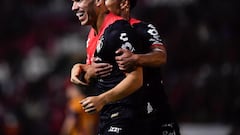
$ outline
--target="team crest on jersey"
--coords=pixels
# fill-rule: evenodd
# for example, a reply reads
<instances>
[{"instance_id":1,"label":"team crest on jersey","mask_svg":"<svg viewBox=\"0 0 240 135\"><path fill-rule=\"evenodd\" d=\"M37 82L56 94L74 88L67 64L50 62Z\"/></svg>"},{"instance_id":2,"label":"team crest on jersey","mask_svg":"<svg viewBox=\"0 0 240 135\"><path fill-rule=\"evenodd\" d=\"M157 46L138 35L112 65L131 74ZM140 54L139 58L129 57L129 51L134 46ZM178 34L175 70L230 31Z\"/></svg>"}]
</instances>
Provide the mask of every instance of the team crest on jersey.
<instances>
[{"instance_id":1,"label":"team crest on jersey","mask_svg":"<svg viewBox=\"0 0 240 135\"><path fill-rule=\"evenodd\" d=\"M151 104L149 103L151 102L147 102L147 112L149 115L152 111L153 113L153 108Z\"/></svg>"},{"instance_id":2,"label":"team crest on jersey","mask_svg":"<svg viewBox=\"0 0 240 135\"><path fill-rule=\"evenodd\" d=\"M121 33L120 38L121 41L123 41L123 43L121 47L121 48L130 50L131 52L135 51L134 47L132 45L129 41L127 34L128 33Z\"/></svg>"},{"instance_id":3,"label":"team crest on jersey","mask_svg":"<svg viewBox=\"0 0 240 135\"><path fill-rule=\"evenodd\" d=\"M99 53L103 46L103 42L104 38L102 35L101 38L98 40L96 48L97 53Z\"/></svg>"}]
</instances>

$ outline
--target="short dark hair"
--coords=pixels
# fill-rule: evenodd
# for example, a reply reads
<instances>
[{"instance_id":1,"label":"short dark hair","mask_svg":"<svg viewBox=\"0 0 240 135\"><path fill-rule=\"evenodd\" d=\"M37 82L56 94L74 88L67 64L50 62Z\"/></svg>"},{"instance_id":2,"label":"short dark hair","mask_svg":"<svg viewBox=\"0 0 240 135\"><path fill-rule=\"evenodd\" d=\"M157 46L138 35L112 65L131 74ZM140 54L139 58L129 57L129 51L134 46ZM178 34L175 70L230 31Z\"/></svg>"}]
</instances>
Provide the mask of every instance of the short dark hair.
<instances>
[{"instance_id":1,"label":"short dark hair","mask_svg":"<svg viewBox=\"0 0 240 135\"><path fill-rule=\"evenodd\" d=\"M136 6L137 2L137 0L129 0L130 2L130 9L132 9Z\"/></svg>"}]
</instances>

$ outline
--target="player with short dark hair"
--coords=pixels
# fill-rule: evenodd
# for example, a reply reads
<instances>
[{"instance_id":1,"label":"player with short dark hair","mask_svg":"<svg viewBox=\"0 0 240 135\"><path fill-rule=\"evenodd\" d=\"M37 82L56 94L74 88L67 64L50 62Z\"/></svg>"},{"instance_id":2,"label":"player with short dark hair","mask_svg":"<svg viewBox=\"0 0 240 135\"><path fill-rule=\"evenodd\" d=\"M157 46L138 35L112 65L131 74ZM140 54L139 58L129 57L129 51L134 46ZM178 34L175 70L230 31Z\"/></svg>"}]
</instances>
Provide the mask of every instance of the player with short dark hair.
<instances>
[{"instance_id":1,"label":"player with short dark hair","mask_svg":"<svg viewBox=\"0 0 240 135\"><path fill-rule=\"evenodd\" d=\"M115 51L120 48L127 49L133 52L138 52L139 49L133 45L138 44L134 31L129 23L121 17L120 17L108 12L104 0L73 0L72 10L76 12L76 14L80 21L82 25L91 25L92 27L89 34L87 44L87 64L81 64L80 69L87 71L89 66L94 58L97 58L97 62L101 63L104 62L112 64L111 74L105 77L98 76L91 81L91 84L88 84L91 88L97 90L98 93L94 96L89 96L82 100L80 102L85 112L89 113L100 112L100 121L98 135L130 135L137 134L136 130L135 123L138 119L138 108L140 108L138 105L138 91L142 84L142 68L140 67L135 68L133 71L127 73L119 69L115 59L116 55Z\"/></svg>"},{"instance_id":2,"label":"player with short dark hair","mask_svg":"<svg viewBox=\"0 0 240 135\"><path fill-rule=\"evenodd\" d=\"M120 49L116 52L122 55L116 57L120 69L123 70L128 71L139 65L144 67L144 84L143 86L145 98L144 102L145 116L144 114L145 124L146 134L152 134L156 132L160 134L167 133L172 134L170 133L180 134L178 125L174 118L170 107L168 103L166 94L163 87L163 82L161 76L161 66L165 64L167 55L165 45L162 40L157 30L153 25L130 17L130 11L136 4L136 0L106 0L105 2L109 10L114 13L121 16L130 21L131 25L135 28L144 46L144 54L134 54L124 49ZM101 65L96 64L94 70L99 72L101 76L108 75L108 71L109 65ZM96 76L96 72L92 72L89 76ZM72 78L78 74L73 74ZM73 67L73 71L77 71L75 69Z\"/></svg>"},{"instance_id":3,"label":"player with short dark hair","mask_svg":"<svg viewBox=\"0 0 240 135\"><path fill-rule=\"evenodd\" d=\"M172 134L179 135L180 133L178 123L176 122L171 109L165 92L162 78L161 71L162 66L166 63L167 53L165 48L165 44L159 34L159 33L154 25L149 23L144 22L130 17L130 11L136 4L136 0L106 0L105 2L108 8L112 12L118 15L124 16L130 23L133 27L140 38L141 42L143 46L144 53L140 54L133 53L127 50L120 49L116 52L122 55L115 57L121 70L128 71L132 69L136 66L143 66L144 75L143 78L144 82L142 87L144 94L144 110L145 112L143 116L145 128L144 129L146 135L155 134Z\"/></svg>"}]
</instances>

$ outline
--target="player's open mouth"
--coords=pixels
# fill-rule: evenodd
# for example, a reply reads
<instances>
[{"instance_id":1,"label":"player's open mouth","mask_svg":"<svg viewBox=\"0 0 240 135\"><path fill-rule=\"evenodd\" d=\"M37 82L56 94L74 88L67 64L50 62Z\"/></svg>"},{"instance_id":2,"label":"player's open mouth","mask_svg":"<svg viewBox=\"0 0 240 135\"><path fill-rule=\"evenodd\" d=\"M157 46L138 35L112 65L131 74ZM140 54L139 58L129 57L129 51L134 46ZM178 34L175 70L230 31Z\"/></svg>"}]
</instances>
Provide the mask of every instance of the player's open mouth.
<instances>
[{"instance_id":1,"label":"player's open mouth","mask_svg":"<svg viewBox=\"0 0 240 135\"><path fill-rule=\"evenodd\" d=\"M79 19L79 20L84 17L84 12L82 10L81 12L77 12L76 15Z\"/></svg>"}]
</instances>

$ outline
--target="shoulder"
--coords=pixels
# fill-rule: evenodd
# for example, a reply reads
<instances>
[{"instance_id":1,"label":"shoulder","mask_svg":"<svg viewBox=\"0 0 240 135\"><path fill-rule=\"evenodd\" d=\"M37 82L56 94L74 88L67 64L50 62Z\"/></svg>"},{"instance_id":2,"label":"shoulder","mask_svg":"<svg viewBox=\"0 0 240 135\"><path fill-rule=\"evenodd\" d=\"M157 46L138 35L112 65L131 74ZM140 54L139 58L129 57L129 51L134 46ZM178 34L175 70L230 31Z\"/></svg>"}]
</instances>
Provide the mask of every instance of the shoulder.
<instances>
[{"instance_id":1,"label":"shoulder","mask_svg":"<svg viewBox=\"0 0 240 135\"><path fill-rule=\"evenodd\" d=\"M117 20L117 21L110 25L109 26L106 30L105 29L104 35L108 37L112 37L112 38L116 36L120 36L123 32L124 33L130 36L130 35L134 35L134 31L135 32L133 28L129 23L128 21L124 20Z\"/></svg>"},{"instance_id":2,"label":"shoulder","mask_svg":"<svg viewBox=\"0 0 240 135\"><path fill-rule=\"evenodd\" d=\"M130 23L128 21L121 17L113 14L111 13L109 13L106 17L105 21L103 25L104 25L106 29L104 30L109 30L122 29L126 28L131 27Z\"/></svg>"},{"instance_id":3,"label":"shoulder","mask_svg":"<svg viewBox=\"0 0 240 135\"><path fill-rule=\"evenodd\" d=\"M142 21L141 21L137 23L135 23L132 25L136 32L141 38L145 44L154 45L163 45L163 40L157 28L154 24Z\"/></svg>"},{"instance_id":4,"label":"shoulder","mask_svg":"<svg viewBox=\"0 0 240 135\"><path fill-rule=\"evenodd\" d=\"M131 30L132 28L132 27L128 21L124 20L119 20L115 21L112 25L109 26L109 30L117 31L116 30L122 31Z\"/></svg>"},{"instance_id":5,"label":"shoulder","mask_svg":"<svg viewBox=\"0 0 240 135\"><path fill-rule=\"evenodd\" d=\"M138 38L136 38L136 33L135 31L128 21L124 20L118 20L112 24L105 30L104 35L104 42L107 44L111 44L112 48L114 46L120 48L127 48L132 51L135 51L136 46L138 43Z\"/></svg>"},{"instance_id":6,"label":"shoulder","mask_svg":"<svg viewBox=\"0 0 240 135\"><path fill-rule=\"evenodd\" d=\"M148 22L140 21L132 21L134 22L130 22L132 23L132 27L137 30L141 30L146 31L151 29L155 29L157 32L157 27L153 24Z\"/></svg>"}]
</instances>

